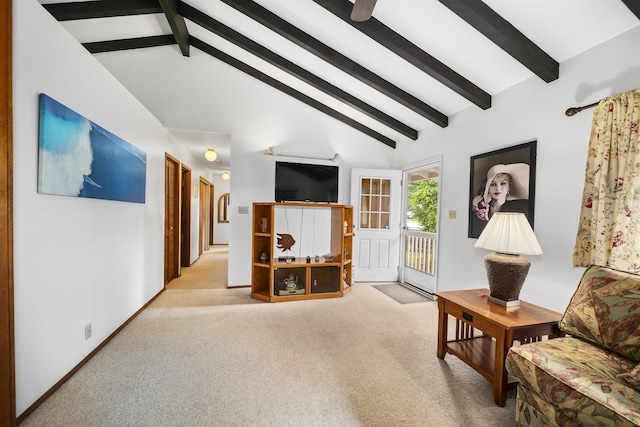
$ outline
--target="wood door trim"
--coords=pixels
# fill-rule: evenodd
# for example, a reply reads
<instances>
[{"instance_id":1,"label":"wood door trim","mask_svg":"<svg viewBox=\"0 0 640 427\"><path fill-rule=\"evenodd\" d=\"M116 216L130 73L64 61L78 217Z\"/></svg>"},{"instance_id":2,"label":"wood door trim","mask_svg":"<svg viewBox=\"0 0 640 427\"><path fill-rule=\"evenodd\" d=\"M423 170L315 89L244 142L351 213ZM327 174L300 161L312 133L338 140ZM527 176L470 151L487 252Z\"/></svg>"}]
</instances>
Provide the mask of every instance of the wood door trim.
<instances>
[{"instance_id":1,"label":"wood door trim","mask_svg":"<svg viewBox=\"0 0 640 427\"><path fill-rule=\"evenodd\" d=\"M192 173L191 169L183 163L180 163L180 187L181 191L180 200L181 205L184 205L184 213L183 209L179 209L180 213L179 222L181 239L180 240L180 258L178 274L179 276L181 273L181 268L190 266L191 214L191 193ZM184 185L183 179L187 181L187 185ZM183 222L183 216L187 218Z\"/></svg>"},{"instance_id":2,"label":"wood door trim","mask_svg":"<svg viewBox=\"0 0 640 427\"><path fill-rule=\"evenodd\" d=\"M214 245L214 237L215 211L214 207L215 201L214 194L215 196L215 186L212 182L210 186L209 203L209 246Z\"/></svg>"},{"instance_id":3,"label":"wood door trim","mask_svg":"<svg viewBox=\"0 0 640 427\"><path fill-rule=\"evenodd\" d=\"M209 249L209 216L208 212L209 206L209 194L210 182L201 176L199 183L200 196L199 205L199 255Z\"/></svg>"},{"instance_id":4,"label":"wood door trim","mask_svg":"<svg viewBox=\"0 0 640 427\"><path fill-rule=\"evenodd\" d=\"M0 287L0 344L0 424L11 426L16 426L15 377L14 326L13 282L14 278L13 261L13 174L12 93L12 1L5 1L0 9L0 66L0 136L0 219Z\"/></svg>"},{"instance_id":5,"label":"wood door trim","mask_svg":"<svg viewBox=\"0 0 640 427\"><path fill-rule=\"evenodd\" d=\"M165 190L164 194L165 200L164 216L165 214L164 229L164 284L165 286L173 279L179 276L180 270L180 198L180 161L166 152L165 155ZM173 190L173 224L174 228L172 245L167 244L167 237L168 232L167 227L168 204L171 199L171 193ZM169 177L167 176L170 163L175 169L172 188L167 188ZM169 253L171 246L173 249L173 254ZM168 269L172 272L168 274Z\"/></svg>"}]
</instances>

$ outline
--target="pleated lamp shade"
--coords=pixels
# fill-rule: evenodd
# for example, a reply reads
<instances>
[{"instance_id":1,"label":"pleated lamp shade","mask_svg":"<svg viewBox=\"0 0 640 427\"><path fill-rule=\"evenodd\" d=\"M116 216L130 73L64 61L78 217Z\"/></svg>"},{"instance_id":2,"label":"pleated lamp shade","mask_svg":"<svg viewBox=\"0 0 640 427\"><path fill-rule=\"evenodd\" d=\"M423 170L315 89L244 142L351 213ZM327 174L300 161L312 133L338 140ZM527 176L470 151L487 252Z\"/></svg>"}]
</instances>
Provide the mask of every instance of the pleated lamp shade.
<instances>
[{"instance_id":1,"label":"pleated lamp shade","mask_svg":"<svg viewBox=\"0 0 640 427\"><path fill-rule=\"evenodd\" d=\"M508 212L499 212L494 214L479 237L474 247L507 254L536 255L541 255L543 252L531 227L526 217L523 213Z\"/></svg>"}]
</instances>

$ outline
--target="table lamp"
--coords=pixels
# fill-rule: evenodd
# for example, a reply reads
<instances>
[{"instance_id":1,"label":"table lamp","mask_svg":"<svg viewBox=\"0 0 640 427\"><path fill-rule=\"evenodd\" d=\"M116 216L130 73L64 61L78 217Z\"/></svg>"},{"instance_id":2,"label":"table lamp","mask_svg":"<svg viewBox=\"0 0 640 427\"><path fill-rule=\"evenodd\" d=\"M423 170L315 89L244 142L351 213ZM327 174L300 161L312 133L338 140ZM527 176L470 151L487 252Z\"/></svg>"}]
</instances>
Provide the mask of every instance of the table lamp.
<instances>
[{"instance_id":1,"label":"table lamp","mask_svg":"<svg viewBox=\"0 0 640 427\"><path fill-rule=\"evenodd\" d=\"M519 294L530 267L530 262L519 255L542 255L542 250L526 217L523 213L507 212L498 212L493 215L473 247L494 251L485 257L485 266L490 289L489 300L506 307L516 306L520 305Z\"/></svg>"}]
</instances>

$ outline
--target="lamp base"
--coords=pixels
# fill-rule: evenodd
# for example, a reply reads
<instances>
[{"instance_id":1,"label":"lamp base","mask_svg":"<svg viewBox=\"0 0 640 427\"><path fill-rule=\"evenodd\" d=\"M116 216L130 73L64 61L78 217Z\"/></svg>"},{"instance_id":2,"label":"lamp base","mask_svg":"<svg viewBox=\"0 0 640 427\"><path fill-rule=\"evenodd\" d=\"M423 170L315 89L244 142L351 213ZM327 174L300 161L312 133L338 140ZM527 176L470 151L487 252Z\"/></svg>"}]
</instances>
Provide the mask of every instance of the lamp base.
<instances>
[{"instance_id":1,"label":"lamp base","mask_svg":"<svg viewBox=\"0 0 640 427\"><path fill-rule=\"evenodd\" d=\"M519 305L519 294L530 267L530 262L526 259L518 255L495 253L485 256L485 266L490 289L490 293L489 300L497 303L506 307Z\"/></svg>"},{"instance_id":2,"label":"lamp base","mask_svg":"<svg viewBox=\"0 0 640 427\"><path fill-rule=\"evenodd\" d=\"M520 306L520 301L519 299L510 301L505 301L490 295L486 298L490 301L494 303L508 308L512 307L516 307Z\"/></svg>"}]
</instances>

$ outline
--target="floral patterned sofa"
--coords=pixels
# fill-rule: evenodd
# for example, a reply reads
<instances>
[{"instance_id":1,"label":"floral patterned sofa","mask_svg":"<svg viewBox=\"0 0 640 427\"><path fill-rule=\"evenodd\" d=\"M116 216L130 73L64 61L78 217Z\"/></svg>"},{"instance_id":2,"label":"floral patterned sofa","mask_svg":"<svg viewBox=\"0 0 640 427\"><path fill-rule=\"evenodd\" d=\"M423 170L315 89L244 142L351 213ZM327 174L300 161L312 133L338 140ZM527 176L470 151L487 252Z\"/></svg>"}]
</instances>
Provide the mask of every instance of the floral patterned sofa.
<instances>
[{"instance_id":1,"label":"floral patterned sofa","mask_svg":"<svg viewBox=\"0 0 640 427\"><path fill-rule=\"evenodd\" d=\"M532 343L510 348L505 367L518 383L517 393L516 424L520 426L616 426L640 426L640 276L594 265L586 271L558 326L567 335L559 338Z\"/></svg>"}]
</instances>

